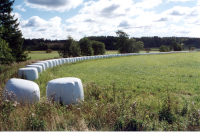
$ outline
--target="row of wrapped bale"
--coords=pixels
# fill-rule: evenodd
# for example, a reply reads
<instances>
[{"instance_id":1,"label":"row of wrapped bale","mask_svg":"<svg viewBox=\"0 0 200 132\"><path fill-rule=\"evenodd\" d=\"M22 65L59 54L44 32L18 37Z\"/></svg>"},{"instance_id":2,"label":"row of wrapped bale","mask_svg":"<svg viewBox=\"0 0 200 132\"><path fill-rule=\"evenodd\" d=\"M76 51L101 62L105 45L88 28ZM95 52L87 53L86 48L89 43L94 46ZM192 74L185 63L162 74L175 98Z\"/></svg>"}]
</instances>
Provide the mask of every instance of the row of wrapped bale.
<instances>
[{"instance_id":1,"label":"row of wrapped bale","mask_svg":"<svg viewBox=\"0 0 200 132\"><path fill-rule=\"evenodd\" d=\"M181 53L190 52L188 51L175 51L173 52L166 52L148 53L135 53L117 54L104 55L90 56L78 57L70 58L52 59L51 60L41 61L34 63L30 65L27 65L26 68L20 68L18 71L18 77L25 79L34 81L35 80L39 78L39 77L38 73L42 73L42 71L44 71L49 68L55 67L55 66L64 64L65 63L74 63L78 61L81 61L93 59L107 58L112 57L128 56L137 55L151 55L164 54L177 53Z\"/></svg>"}]
</instances>

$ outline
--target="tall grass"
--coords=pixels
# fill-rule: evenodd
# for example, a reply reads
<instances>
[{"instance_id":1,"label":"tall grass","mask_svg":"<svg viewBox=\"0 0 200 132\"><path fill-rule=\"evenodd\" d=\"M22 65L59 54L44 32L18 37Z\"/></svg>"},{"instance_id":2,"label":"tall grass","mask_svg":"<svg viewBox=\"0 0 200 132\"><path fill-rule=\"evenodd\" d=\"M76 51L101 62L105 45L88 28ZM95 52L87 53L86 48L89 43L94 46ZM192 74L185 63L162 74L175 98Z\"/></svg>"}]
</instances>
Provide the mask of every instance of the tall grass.
<instances>
[{"instance_id":1,"label":"tall grass","mask_svg":"<svg viewBox=\"0 0 200 132\"><path fill-rule=\"evenodd\" d=\"M1 100L0 105L0 130L50 130L74 130L78 131L91 130L147 130L151 131L172 130L199 130L200 109L199 105L200 71L199 72L200 66L199 53L181 53L179 54L156 55L142 56L134 56L102 59L61 65L47 70L41 74L39 79L35 81L40 87L41 93L41 101L33 105L27 105L15 104L8 101L6 102ZM46 100L46 86L48 81L61 77L77 77L81 79L83 83L84 93L85 99L77 105L73 105L63 106L54 102L50 102Z\"/></svg>"}]
</instances>

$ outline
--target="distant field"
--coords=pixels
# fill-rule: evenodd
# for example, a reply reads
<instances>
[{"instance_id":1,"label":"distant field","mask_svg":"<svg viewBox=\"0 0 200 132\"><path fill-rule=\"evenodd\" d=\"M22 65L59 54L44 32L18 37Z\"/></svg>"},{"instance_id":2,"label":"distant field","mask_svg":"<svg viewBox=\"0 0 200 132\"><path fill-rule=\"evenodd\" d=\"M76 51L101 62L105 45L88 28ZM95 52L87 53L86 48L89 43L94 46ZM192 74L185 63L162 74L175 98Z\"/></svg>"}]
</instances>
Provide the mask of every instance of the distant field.
<instances>
[{"instance_id":1,"label":"distant field","mask_svg":"<svg viewBox=\"0 0 200 132\"><path fill-rule=\"evenodd\" d=\"M58 58L59 56L58 52L46 53L47 52L35 51L33 53L29 53L28 56L29 57L31 57L31 60L43 59L47 59Z\"/></svg>"},{"instance_id":2,"label":"distant field","mask_svg":"<svg viewBox=\"0 0 200 132\"><path fill-rule=\"evenodd\" d=\"M46 51L30 51L32 52L28 54L28 57L31 57L32 60L39 59L46 59L59 58L59 55L57 51L53 51L52 53L46 53ZM119 52L116 50L108 50L107 49L106 54L116 54ZM146 51L140 51L140 53L146 53ZM150 53L155 52L160 52L158 51L150 51Z\"/></svg>"}]
</instances>

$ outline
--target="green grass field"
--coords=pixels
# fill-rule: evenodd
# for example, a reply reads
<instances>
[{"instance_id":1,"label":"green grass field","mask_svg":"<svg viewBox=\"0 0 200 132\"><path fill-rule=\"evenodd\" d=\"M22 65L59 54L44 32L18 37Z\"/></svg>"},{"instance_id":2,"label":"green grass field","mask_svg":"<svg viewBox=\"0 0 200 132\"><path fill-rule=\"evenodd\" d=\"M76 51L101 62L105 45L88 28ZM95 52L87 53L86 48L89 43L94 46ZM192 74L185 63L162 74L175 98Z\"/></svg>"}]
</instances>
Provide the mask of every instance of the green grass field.
<instances>
[{"instance_id":1,"label":"green grass field","mask_svg":"<svg viewBox=\"0 0 200 132\"><path fill-rule=\"evenodd\" d=\"M46 88L46 84L52 79L64 77L76 77L81 79L84 85L85 99L86 102L91 102L90 107L96 103L105 104L110 103L113 105L123 105L124 109L123 113L119 114L120 117L124 115L129 117L133 114L130 108L136 100L137 104L137 108L136 112L138 112L134 118L138 121L146 122L148 126L135 129L138 130L190 130L188 126L194 126L190 123L189 118L193 114L188 112L192 110L192 101L195 105L195 109L200 108L200 82L199 84L200 76L200 61L199 59L200 53L176 53L178 54L158 55L135 56L112 58L75 63L76 64L65 64L45 71L36 82L41 87L41 96L45 98ZM116 130L113 124L108 128L101 122L102 127L96 126L94 130ZM98 89L96 94L87 93L87 87L92 87ZM81 114L88 118L88 113L86 111ZM168 115L172 115L173 118L167 119ZM115 121L119 123L119 118L115 118ZM181 125L177 126L177 121L183 124ZM117 130L127 130L120 127ZM122 117L125 123L126 118ZM152 121L158 123L157 126ZM185 124L188 128L183 128ZM171 124L166 126L167 122ZM99 106L94 108L100 109ZM91 121L91 118L86 121ZM165 112L169 110L169 113ZM105 120L105 116L102 120ZM159 119L163 119L163 122ZM151 128L154 124L154 128Z\"/></svg>"},{"instance_id":2,"label":"green grass field","mask_svg":"<svg viewBox=\"0 0 200 132\"><path fill-rule=\"evenodd\" d=\"M58 52L56 51L51 52L53 53L46 53L46 51L31 51L31 53L28 53L28 57L31 57L31 60L43 59L47 59L58 58L59 56Z\"/></svg>"},{"instance_id":3,"label":"green grass field","mask_svg":"<svg viewBox=\"0 0 200 132\"><path fill-rule=\"evenodd\" d=\"M200 81L200 59L199 61L200 52L195 52L191 53L180 53L161 55L146 55L110 58L94 60L90 60L69 64L65 64L49 69L48 69L39 75L39 79L35 81L40 86L41 101L37 104L29 106L12 107L11 105L1 106L0 120L4 123L0 126L0 131L7 130L47 130L51 131L56 130L58 131L63 130L67 131L72 130L80 131L97 130L101 131L116 130L128 130L169 131L173 131L200 130ZM82 80L84 91L84 101L77 105L68 105L68 106L52 103L46 100L46 87L49 80L63 77L76 77Z\"/></svg>"},{"instance_id":4,"label":"green grass field","mask_svg":"<svg viewBox=\"0 0 200 132\"><path fill-rule=\"evenodd\" d=\"M190 97L195 97L195 95L200 93L200 86L199 82L200 78L200 66L199 53L177 53L179 54L159 55L135 56L127 57L111 58L78 63L72 64L67 64L57 67L50 69L43 73L37 82L42 82L40 81L47 80L42 83L41 88L45 89L46 84L49 80L61 77L76 77L81 79L83 83L93 82L94 83L101 87L106 87L110 85L115 82L117 89L122 89L131 90L126 93L137 96L142 93L148 96L144 97L152 96L148 93L153 93L159 97L163 97L162 93L168 88L169 90L173 91L173 94L177 94L180 98L188 97L188 95L193 95ZM135 90L135 93L130 92Z\"/></svg>"}]
</instances>

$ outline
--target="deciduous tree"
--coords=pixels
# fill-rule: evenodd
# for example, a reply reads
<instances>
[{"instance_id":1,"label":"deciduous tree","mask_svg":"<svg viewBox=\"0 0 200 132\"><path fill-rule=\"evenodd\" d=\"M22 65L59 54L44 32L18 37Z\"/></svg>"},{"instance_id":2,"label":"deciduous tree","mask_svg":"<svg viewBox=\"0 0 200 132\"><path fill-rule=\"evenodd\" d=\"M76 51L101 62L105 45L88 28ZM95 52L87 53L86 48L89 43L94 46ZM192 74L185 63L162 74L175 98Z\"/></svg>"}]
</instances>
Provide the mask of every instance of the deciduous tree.
<instances>
[{"instance_id":1,"label":"deciduous tree","mask_svg":"<svg viewBox=\"0 0 200 132\"><path fill-rule=\"evenodd\" d=\"M88 38L84 37L85 38L80 39L79 43L81 50L81 55L86 56L92 56L93 55L93 51L92 44L90 40Z\"/></svg>"}]
</instances>

